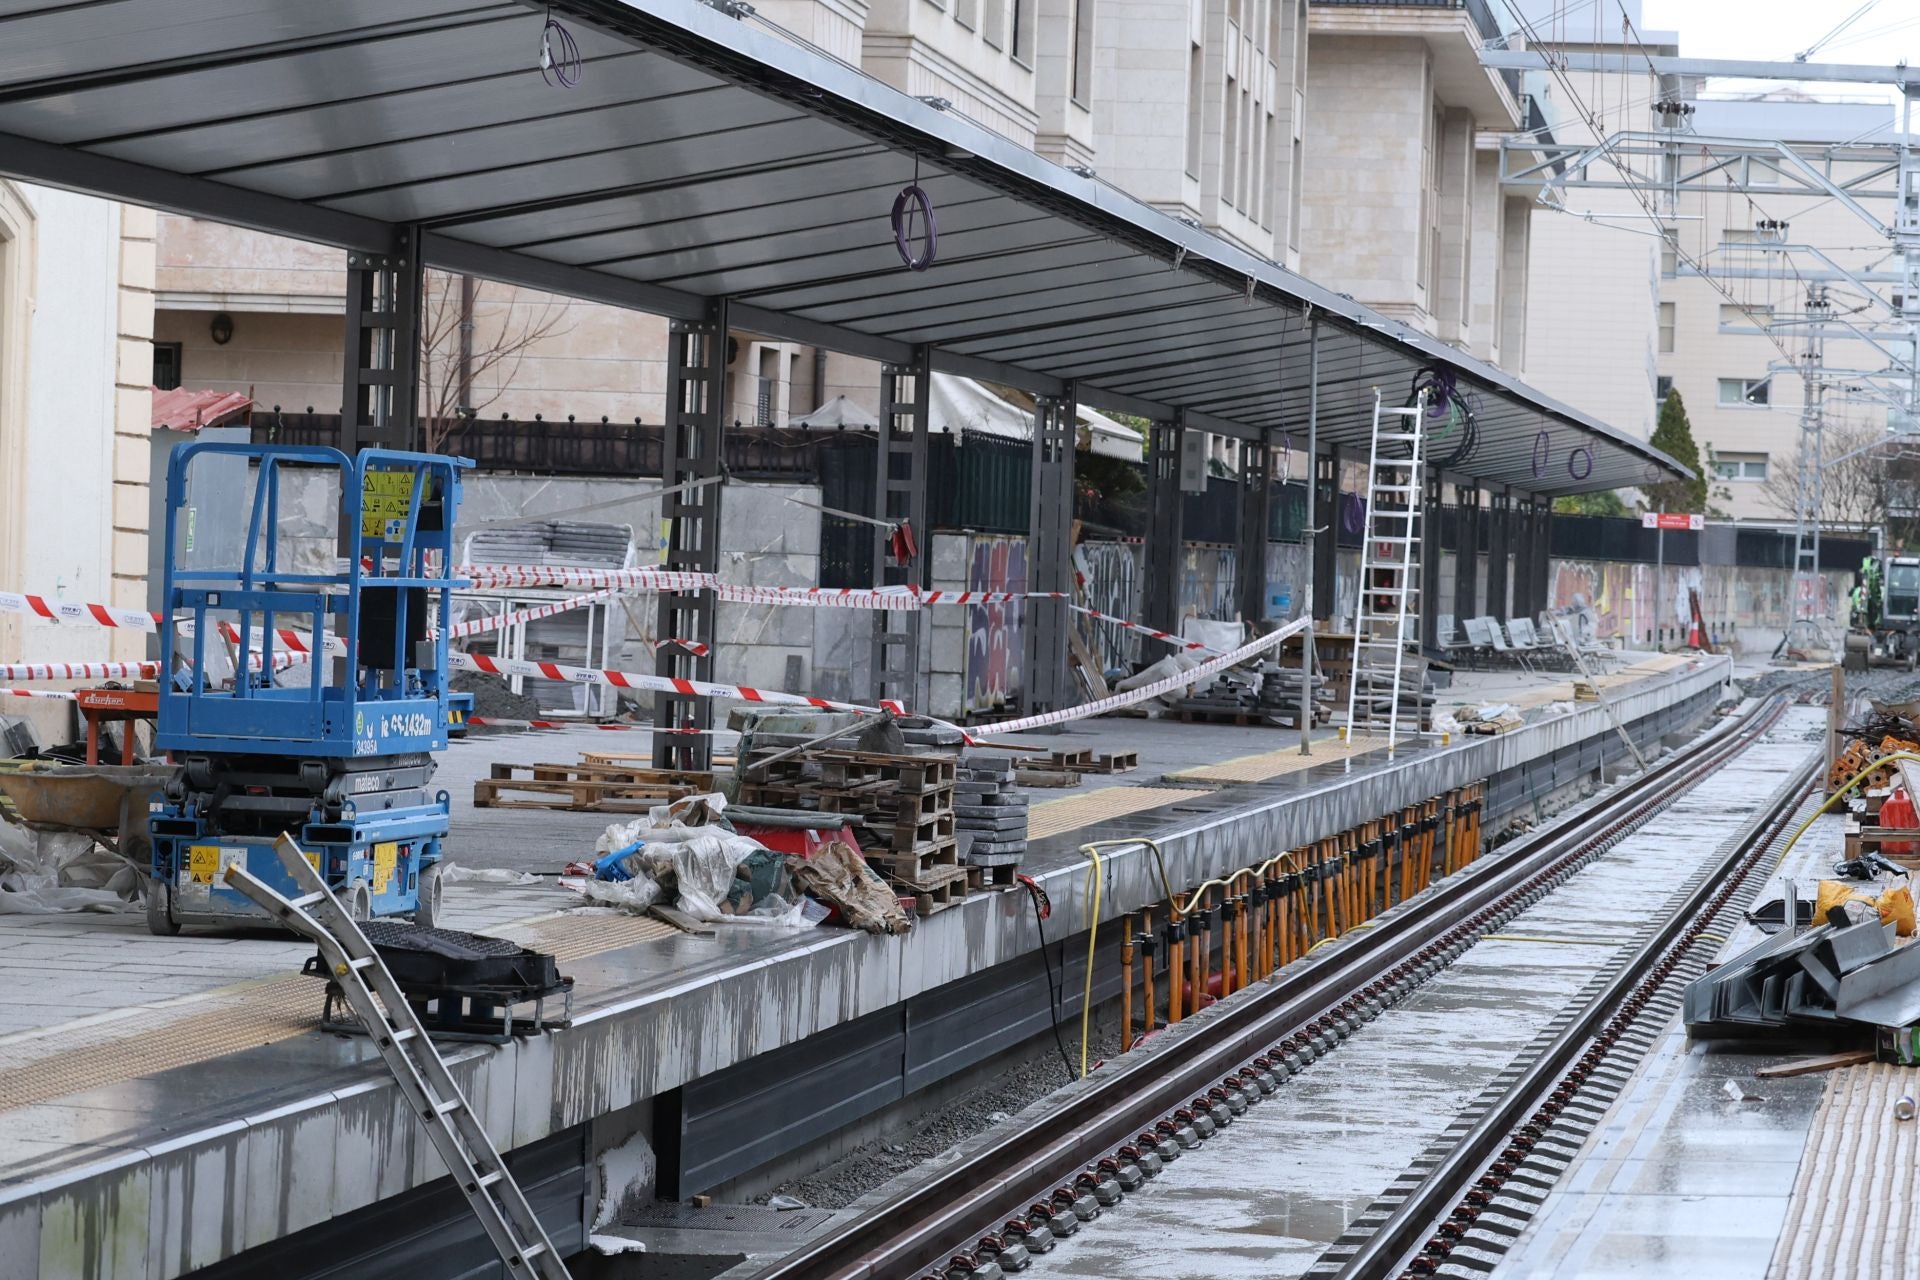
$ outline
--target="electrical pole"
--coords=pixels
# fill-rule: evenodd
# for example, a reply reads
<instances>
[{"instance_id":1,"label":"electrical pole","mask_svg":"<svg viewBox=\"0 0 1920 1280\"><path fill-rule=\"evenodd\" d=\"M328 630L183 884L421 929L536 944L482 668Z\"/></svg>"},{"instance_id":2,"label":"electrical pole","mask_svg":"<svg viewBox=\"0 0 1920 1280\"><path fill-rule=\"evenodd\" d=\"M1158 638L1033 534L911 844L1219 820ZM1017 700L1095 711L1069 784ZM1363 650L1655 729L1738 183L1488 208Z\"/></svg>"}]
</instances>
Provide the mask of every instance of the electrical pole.
<instances>
[{"instance_id":1,"label":"electrical pole","mask_svg":"<svg viewBox=\"0 0 1920 1280\"><path fill-rule=\"evenodd\" d=\"M1824 398L1826 382L1824 368L1825 325L1832 312L1825 282L1809 284L1806 298L1807 330L1806 347L1802 357L1803 402L1796 484L1794 587L1795 598L1789 631L1810 624L1815 630L1826 617L1825 598L1819 563L1820 529L1824 503Z\"/></svg>"}]
</instances>

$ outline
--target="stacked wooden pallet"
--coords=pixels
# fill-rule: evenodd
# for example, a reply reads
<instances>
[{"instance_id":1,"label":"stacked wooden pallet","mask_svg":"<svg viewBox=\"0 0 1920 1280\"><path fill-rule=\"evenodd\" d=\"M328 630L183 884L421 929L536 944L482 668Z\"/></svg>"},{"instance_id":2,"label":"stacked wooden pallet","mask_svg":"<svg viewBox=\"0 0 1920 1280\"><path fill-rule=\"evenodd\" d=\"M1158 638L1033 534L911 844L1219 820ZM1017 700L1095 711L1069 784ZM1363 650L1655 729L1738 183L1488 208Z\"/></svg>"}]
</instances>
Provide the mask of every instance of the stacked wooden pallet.
<instances>
[{"instance_id":1,"label":"stacked wooden pallet","mask_svg":"<svg viewBox=\"0 0 1920 1280\"><path fill-rule=\"evenodd\" d=\"M654 769L633 764L584 759L574 764L544 763L524 764L496 762L490 767L490 777L475 781L473 801L476 808L546 809L615 814L644 813L654 807L713 790L713 775L709 772Z\"/></svg>"},{"instance_id":2,"label":"stacked wooden pallet","mask_svg":"<svg viewBox=\"0 0 1920 1280\"><path fill-rule=\"evenodd\" d=\"M1058 749L1043 753L1015 753L1011 759L1014 771L1013 781L1020 786L1041 787L1077 787L1083 775L1127 772L1138 767L1138 752L1095 753L1091 748L1073 749Z\"/></svg>"},{"instance_id":3,"label":"stacked wooden pallet","mask_svg":"<svg viewBox=\"0 0 1920 1280\"><path fill-rule=\"evenodd\" d=\"M748 761L750 781L740 783L740 803L842 814L865 832L862 842L867 862L914 898L920 914L928 915L960 901L967 893L967 874L958 857L954 805L955 760L946 755L889 755L852 751L822 750L805 752L757 769Z\"/></svg>"}]
</instances>

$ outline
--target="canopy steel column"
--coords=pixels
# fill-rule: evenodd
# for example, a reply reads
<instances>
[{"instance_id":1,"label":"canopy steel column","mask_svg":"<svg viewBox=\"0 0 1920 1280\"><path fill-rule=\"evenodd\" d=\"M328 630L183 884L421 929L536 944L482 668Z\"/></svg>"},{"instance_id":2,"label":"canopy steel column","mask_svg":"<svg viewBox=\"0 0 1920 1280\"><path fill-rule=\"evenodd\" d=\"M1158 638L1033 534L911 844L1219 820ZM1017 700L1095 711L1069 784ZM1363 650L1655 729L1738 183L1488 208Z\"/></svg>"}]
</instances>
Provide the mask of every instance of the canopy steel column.
<instances>
[{"instance_id":1,"label":"canopy steel column","mask_svg":"<svg viewBox=\"0 0 1920 1280\"><path fill-rule=\"evenodd\" d=\"M1536 498L1529 540L1533 549L1530 570L1532 585L1531 606L1534 613L1554 607L1551 586L1551 545L1553 512L1551 499Z\"/></svg>"},{"instance_id":2,"label":"canopy steel column","mask_svg":"<svg viewBox=\"0 0 1920 1280\"><path fill-rule=\"evenodd\" d=\"M1508 600L1510 538L1512 513L1512 497L1504 490L1489 494L1489 547L1486 612L1504 622L1510 616Z\"/></svg>"},{"instance_id":3,"label":"canopy steel column","mask_svg":"<svg viewBox=\"0 0 1920 1280\"><path fill-rule=\"evenodd\" d=\"M1271 514L1272 452L1263 430L1259 440L1245 442L1242 447L1239 536L1237 552L1238 606L1242 620L1250 625L1265 619L1268 592L1267 551Z\"/></svg>"},{"instance_id":4,"label":"canopy steel column","mask_svg":"<svg viewBox=\"0 0 1920 1280\"><path fill-rule=\"evenodd\" d=\"M1428 471L1424 478L1425 487L1420 550L1420 599L1423 605L1420 621L1420 642L1425 649L1437 649L1441 639L1440 619L1444 521L1442 515L1443 479L1437 468ZM1449 633L1458 635L1459 627L1457 621Z\"/></svg>"},{"instance_id":5,"label":"canopy steel column","mask_svg":"<svg viewBox=\"0 0 1920 1280\"><path fill-rule=\"evenodd\" d=\"M1325 457L1316 458L1313 463L1318 489L1315 506L1321 531L1314 536L1312 551L1313 609L1316 620L1326 620L1335 617L1338 543L1342 516L1339 488L1341 449L1335 444Z\"/></svg>"},{"instance_id":6,"label":"canopy steel column","mask_svg":"<svg viewBox=\"0 0 1920 1280\"><path fill-rule=\"evenodd\" d=\"M1061 709L1075 701L1067 665L1072 592L1071 533L1074 514L1073 487L1075 401L1070 383L1061 397L1037 397L1034 428L1028 579L1030 592L1060 592L1059 599L1030 598L1026 604L1024 686L1028 714Z\"/></svg>"},{"instance_id":7,"label":"canopy steel column","mask_svg":"<svg viewBox=\"0 0 1920 1280\"><path fill-rule=\"evenodd\" d=\"M423 272L417 228L409 227L400 230L392 250L386 254L348 253L345 316L345 349L340 448L350 456L369 446L411 451L422 446L417 411Z\"/></svg>"},{"instance_id":8,"label":"canopy steel column","mask_svg":"<svg viewBox=\"0 0 1920 1280\"><path fill-rule=\"evenodd\" d=\"M906 564L893 564L891 529L874 527L874 562L879 585L926 587L932 548L928 521L929 422L930 370L928 348L919 347L910 363L883 365L874 512L883 520L907 524L918 551ZM921 613L917 610L876 610L873 616L872 687L875 700L894 699L910 710L926 712L927 664L923 659Z\"/></svg>"},{"instance_id":9,"label":"canopy steel column","mask_svg":"<svg viewBox=\"0 0 1920 1280\"><path fill-rule=\"evenodd\" d=\"M1460 619L1480 616L1478 597L1478 559L1480 536L1480 520L1479 491L1475 485L1456 485L1457 537L1458 542L1456 565L1455 612Z\"/></svg>"},{"instance_id":10,"label":"canopy steel column","mask_svg":"<svg viewBox=\"0 0 1920 1280\"><path fill-rule=\"evenodd\" d=\"M1180 456L1185 424L1179 417L1171 422L1157 422L1150 425L1148 467L1149 523L1145 549L1142 620L1148 627L1174 633L1179 631L1179 591L1183 544L1184 495L1179 484Z\"/></svg>"},{"instance_id":11,"label":"canopy steel column","mask_svg":"<svg viewBox=\"0 0 1920 1280\"><path fill-rule=\"evenodd\" d=\"M1534 510L1531 495L1524 495L1515 499L1511 516L1513 535L1511 592L1512 596L1511 615L1516 618L1533 616L1538 610L1532 603L1532 570Z\"/></svg>"},{"instance_id":12,"label":"canopy steel column","mask_svg":"<svg viewBox=\"0 0 1920 1280\"><path fill-rule=\"evenodd\" d=\"M706 320L671 322L662 483L665 489L719 479L722 474L726 387L726 303L719 300ZM711 647L715 641L715 593L705 590L659 594L655 674L678 679L712 679ZM714 573L719 569L721 484L709 482L662 498L662 517L669 527L661 566L663 570ZM712 757L712 738L705 733L678 737L656 733L652 753L656 767L708 768ZM655 699L654 725L705 730L712 727L712 699L662 692ZM709 653L699 656L664 642L670 639L692 640L709 646Z\"/></svg>"}]
</instances>

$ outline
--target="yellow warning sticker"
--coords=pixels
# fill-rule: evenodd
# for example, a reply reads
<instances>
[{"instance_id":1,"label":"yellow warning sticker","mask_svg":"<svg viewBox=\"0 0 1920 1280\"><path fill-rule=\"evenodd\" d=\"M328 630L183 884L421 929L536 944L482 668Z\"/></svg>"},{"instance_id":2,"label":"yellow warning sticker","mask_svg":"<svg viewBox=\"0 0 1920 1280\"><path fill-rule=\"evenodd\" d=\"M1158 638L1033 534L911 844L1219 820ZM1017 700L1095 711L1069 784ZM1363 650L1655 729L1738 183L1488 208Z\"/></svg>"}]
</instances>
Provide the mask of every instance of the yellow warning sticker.
<instances>
[{"instance_id":1,"label":"yellow warning sticker","mask_svg":"<svg viewBox=\"0 0 1920 1280\"><path fill-rule=\"evenodd\" d=\"M403 536L412 496L415 474L410 470L369 470L364 474L362 537L399 541Z\"/></svg>"},{"instance_id":2,"label":"yellow warning sticker","mask_svg":"<svg viewBox=\"0 0 1920 1280\"><path fill-rule=\"evenodd\" d=\"M194 884L212 885L222 869L222 849L218 846L190 846L188 863L189 881Z\"/></svg>"},{"instance_id":3,"label":"yellow warning sticker","mask_svg":"<svg viewBox=\"0 0 1920 1280\"><path fill-rule=\"evenodd\" d=\"M398 844L393 842L375 844L373 851L373 894L377 896L387 893L396 870L398 855Z\"/></svg>"}]
</instances>

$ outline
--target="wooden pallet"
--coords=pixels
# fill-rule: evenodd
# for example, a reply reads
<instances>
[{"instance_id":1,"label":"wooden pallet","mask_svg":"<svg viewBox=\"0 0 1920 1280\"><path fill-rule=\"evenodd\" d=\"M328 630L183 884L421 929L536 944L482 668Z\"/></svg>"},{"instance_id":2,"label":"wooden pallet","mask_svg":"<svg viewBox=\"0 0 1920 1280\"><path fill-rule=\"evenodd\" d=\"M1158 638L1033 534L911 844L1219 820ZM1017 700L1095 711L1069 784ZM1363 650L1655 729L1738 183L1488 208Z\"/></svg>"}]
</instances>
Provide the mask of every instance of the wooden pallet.
<instances>
[{"instance_id":1,"label":"wooden pallet","mask_svg":"<svg viewBox=\"0 0 1920 1280\"><path fill-rule=\"evenodd\" d=\"M953 841L956 833L956 816L950 806L942 811L903 821L877 815L869 819L868 826L890 831L893 849L915 848Z\"/></svg>"},{"instance_id":2,"label":"wooden pallet","mask_svg":"<svg viewBox=\"0 0 1920 1280\"><path fill-rule=\"evenodd\" d=\"M969 879L966 867L954 866L941 869L937 874L923 878L920 882L904 885L903 895L910 893L914 900L916 913L925 918L963 901L969 892Z\"/></svg>"},{"instance_id":3,"label":"wooden pallet","mask_svg":"<svg viewBox=\"0 0 1920 1280\"><path fill-rule=\"evenodd\" d=\"M1083 775L1076 772L1021 768L1016 768L1014 779L1015 785L1034 788L1074 788L1082 785Z\"/></svg>"},{"instance_id":4,"label":"wooden pallet","mask_svg":"<svg viewBox=\"0 0 1920 1280\"><path fill-rule=\"evenodd\" d=\"M948 870L959 866L957 839L949 838L904 850L882 851L874 850L864 854L868 863L894 880L917 888L935 882L934 877L945 875Z\"/></svg>"},{"instance_id":5,"label":"wooden pallet","mask_svg":"<svg viewBox=\"0 0 1920 1280\"><path fill-rule=\"evenodd\" d=\"M550 780L495 778L475 781L473 802L476 808L515 808L627 814L644 813L657 806L700 793L699 789L665 784L598 780Z\"/></svg>"},{"instance_id":6,"label":"wooden pallet","mask_svg":"<svg viewBox=\"0 0 1920 1280\"><path fill-rule=\"evenodd\" d=\"M828 770L841 769L850 773L866 770L874 777L883 778L892 783L902 792L925 791L951 785L956 779L956 758L944 755L892 755L855 752L828 751L816 754L822 770L823 781L829 778Z\"/></svg>"},{"instance_id":7,"label":"wooden pallet","mask_svg":"<svg viewBox=\"0 0 1920 1280\"><path fill-rule=\"evenodd\" d=\"M702 791L712 791L713 772L665 769L623 761L585 759L580 761L572 764L552 763L521 764L496 762L490 769L491 778L502 779L518 777L521 770L527 770L532 779L544 781L615 781L655 783L684 786Z\"/></svg>"},{"instance_id":8,"label":"wooden pallet","mask_svg":"<svg viewBox=\"0 0 1920 1280\"><path fill-rule=\"evenodd\" d=\"M968 864L964 866L969 892L980 892L990 888L1001 888L1015 886L1019 870L1019 864L1009 863L995 866L979 866Z\"/></svg>"}]
</instances>

